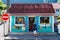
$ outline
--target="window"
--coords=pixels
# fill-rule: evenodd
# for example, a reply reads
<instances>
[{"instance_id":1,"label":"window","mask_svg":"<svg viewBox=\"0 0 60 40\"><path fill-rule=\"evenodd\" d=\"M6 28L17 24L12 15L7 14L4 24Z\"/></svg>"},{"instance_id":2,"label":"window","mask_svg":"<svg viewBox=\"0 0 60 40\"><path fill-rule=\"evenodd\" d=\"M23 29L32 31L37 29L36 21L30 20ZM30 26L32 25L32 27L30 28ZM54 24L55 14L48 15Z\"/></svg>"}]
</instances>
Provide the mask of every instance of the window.
<instances>
[{"instance_id":1,"label":"window","mask_svg":"<svg viewBox=\"0 0 60 40\"><path fill-rule=\"evenodd\" d=\"M40 19L40 23L43 24L49 24L49 17L41 17Z\"/></svg>"},{"instance_id":2,"label":"window","mask_svg":"<svg viewBox=\"0 0 60 40\"><path fill-rule=\"evenodd\" d=\"M15 24L24 24L24 17L15 17Z\"/></svg>"},{"instance_id":3,"label":"window","mask_svg":"<svg viewBox=\"0 0 60 40\"><path fill-rule=\"evenodd\" d=\"M59 9L56 9L56 12L59 12Z\"/></svg>"},{"instance_id":4,"label":"window","mask_svg":"<svg viewBox=\"0 0 60 40\"><path fill-rule=\"evenodd\" d=\"M25 27L25 24L24 17L15 17L15 23L14 28L16 29L20 29L24 27ZM24 29L22 29L22 30L23 30Z\"/></svg>"}]
</instances>

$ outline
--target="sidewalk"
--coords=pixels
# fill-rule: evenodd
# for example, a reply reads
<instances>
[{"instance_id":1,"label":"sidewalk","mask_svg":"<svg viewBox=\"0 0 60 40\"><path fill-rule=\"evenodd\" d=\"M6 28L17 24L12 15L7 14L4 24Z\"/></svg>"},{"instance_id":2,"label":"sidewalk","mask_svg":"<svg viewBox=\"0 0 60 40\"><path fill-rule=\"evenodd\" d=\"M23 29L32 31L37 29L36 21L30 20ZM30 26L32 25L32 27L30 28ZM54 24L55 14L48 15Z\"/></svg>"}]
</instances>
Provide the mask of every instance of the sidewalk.
<instances>
[{"instance_id":1,"label":"sidewalk","mask_svg":"<svg viewBox=\"0 0 60 40\"><path fill-rule=\"evenodd\" d=\"M21 35L15 35L11 34L8 36L4 38L7 39L12 39L16 40L14 39L25 40L60 40L60 35L39 35L35 37L33 34L29 34Z\"/></svg>"},{"instance_id":2,"label":"sidewalk","mask_svg":"<svg viewBox=\"0 0 60 40\"><path fill-rule=\"evenodd\" d=\"M60 36L57 35L53 36L52 35L50 36L44 35L46 36L38 36L36 37L32 35L33 36L27 35L21 35L17 36L9 36L4 39L16 39L27 40L27 39L30 40L41 40L39 39L44 40L60 40Z\"/></svg>"}]
</instances>

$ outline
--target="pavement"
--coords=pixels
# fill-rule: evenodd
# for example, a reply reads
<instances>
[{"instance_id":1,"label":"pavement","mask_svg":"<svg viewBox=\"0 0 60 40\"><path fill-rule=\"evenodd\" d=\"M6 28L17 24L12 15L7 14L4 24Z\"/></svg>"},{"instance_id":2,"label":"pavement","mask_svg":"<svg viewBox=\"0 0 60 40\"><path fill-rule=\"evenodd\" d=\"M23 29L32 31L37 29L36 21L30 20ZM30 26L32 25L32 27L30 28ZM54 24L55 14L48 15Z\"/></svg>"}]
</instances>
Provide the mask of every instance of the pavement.
<instances>
[{"instance_id":1,"label":"pavement","mask_svg":"<svg viewBox=\"0 0 60 40\"><path fill-rule=\"evenodd\" d=\"M42 35L34 36L32 33L31 35L29 34L19 35L15 35L12 34L8 35L6 38L5 36L5 40L11 39L12 40L60 40L60 35Z\"/></svg>"}]
</instances>

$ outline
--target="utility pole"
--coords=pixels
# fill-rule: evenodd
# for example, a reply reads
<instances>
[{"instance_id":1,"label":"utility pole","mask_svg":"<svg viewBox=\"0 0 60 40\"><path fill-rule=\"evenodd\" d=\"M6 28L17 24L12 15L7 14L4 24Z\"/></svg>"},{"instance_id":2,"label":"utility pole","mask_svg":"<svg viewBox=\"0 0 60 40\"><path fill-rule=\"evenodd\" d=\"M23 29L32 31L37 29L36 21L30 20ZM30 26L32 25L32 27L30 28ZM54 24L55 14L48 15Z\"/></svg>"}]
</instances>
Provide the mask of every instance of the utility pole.
<instances>
[{"instance_id":1,"label":"utility pole","mask_svg":"<svg viewBox=\"0 0 60 40\"><path fill-rule=\"evenodd\" d=\"M8 14L8 10L10 5L10 0L6 0L7 2L7 12ZM10 32L10 19L9 17L9 22L8 33Z\"/></svg>"},{"instance_id":2,"label":"utility pole","mask_svg":"<svg viewBox=\"0 0 60 40\"><path fill-rule=\"evenodd\" d=\"M10 0L6 0L7 2L7 12L8 14L8 10L10 5Z\"/></svg>"}]
</instances>

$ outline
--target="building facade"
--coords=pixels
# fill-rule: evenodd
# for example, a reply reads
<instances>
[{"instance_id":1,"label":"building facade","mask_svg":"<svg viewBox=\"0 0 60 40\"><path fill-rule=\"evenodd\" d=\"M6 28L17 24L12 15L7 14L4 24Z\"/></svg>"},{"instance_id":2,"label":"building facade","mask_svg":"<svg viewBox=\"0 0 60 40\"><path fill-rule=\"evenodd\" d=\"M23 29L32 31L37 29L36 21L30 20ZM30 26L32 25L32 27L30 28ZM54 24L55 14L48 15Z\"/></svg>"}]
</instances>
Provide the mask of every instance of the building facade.
<instances>
[{"instance_id":1,"label":"building facade","mask_svg":"<svg viewBox=\"0 0 60 40\"><path fill-rule=\"evenodd\" d=\"M58 19L57 18L58 15L60 15L60 4L56 3L52 3L53 7L55 11L55 21L56 23Z\"/></svg>"},{"instance_id":2,"label":"building facade","mask_svg":"<svg viewBox=\"0 0 60 40\"><path fill-rule=\"evenodd\" d=\"M33 32L33 25L34 23L38 26L36 26L37 28L37 32L54 32L54 24L53 26L54 22L54 16L55 12L53 7L52 4L12 4L8 11L10 15L10 32L14 32L12 33L17 32L17 33L20 32Z\"/></svg>"}]
</instances>

